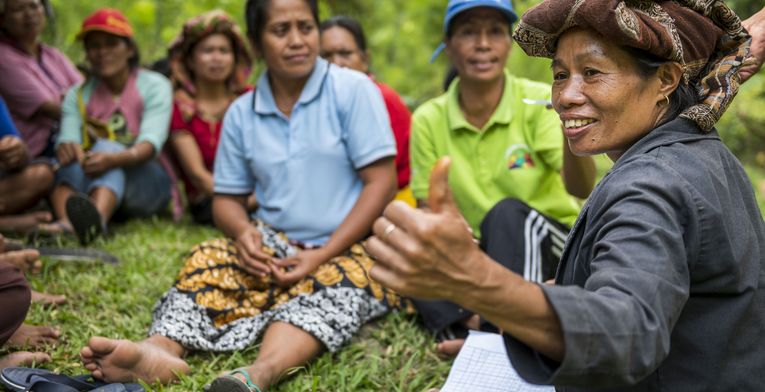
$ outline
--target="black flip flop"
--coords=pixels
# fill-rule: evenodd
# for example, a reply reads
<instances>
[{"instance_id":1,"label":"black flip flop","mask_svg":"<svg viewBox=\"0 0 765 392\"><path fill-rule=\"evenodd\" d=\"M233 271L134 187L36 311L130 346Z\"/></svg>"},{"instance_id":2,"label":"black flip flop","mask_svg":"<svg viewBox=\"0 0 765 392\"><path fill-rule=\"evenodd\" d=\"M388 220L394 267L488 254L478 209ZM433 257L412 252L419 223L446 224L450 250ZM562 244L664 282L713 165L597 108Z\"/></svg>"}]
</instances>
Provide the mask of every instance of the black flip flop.
<instances>
[{"instance_id":1,"label":"black flip flop","mask_svg":"<svg viewBox=\"0 0 765 392\"><path fill-rule=\"evenodd\" d=\"M92 379L91 375L69 376L54 373L44 369L38 369L18 367L11 367L3 369L0 373L0 383L12 391L55 392L76 392L87 391L110 392L146 392L140 384L131 383L127 384L117 383L112 384Z\"/></svg>"},{"instance_id":2,"label":"black flip flop","mask_svg":"<svg viewBox=\"0 0 765 392\"><path fill-rule=\"evenodd\" d=\"M101 220L101 216L96 207L88 196L84 194L73 194L66 200L66 213L79 240L82 245L87 245L100 235L104 235L105 231Z\"/></svg>"}]
</instances>

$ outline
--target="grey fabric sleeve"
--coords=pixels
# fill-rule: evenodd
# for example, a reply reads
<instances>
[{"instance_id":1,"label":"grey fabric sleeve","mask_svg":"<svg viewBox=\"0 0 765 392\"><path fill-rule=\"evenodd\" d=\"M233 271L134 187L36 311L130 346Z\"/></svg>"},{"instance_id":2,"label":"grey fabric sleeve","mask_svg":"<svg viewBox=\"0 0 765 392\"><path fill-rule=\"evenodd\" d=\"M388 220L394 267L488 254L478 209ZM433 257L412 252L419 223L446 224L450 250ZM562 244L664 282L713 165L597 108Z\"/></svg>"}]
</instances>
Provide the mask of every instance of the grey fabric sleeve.
<instances>
[{"instance_id":1,"label":"grey fabric sleeve","mask_svg":"<svg viewBox=\"0 0 765 392\"><path fill-rule=\"evenodd\" d=\"M696 217L692 191L683 178L657 160L646 156L609 174L591 201L580 248L571 254L577 258L577 268L586 268L588 277L583 286L542 286L546 297L561 321L565 342L565 355L561 364L548 360L513 338L506 337L507 348L513 364L522 376L531 382L571 386L604 387L636 383L656 369L669 352L671 332L689 295L690 278L688 263L695 245L686 243L687 230L693 230Z\"/></svg>"}]
</instances>

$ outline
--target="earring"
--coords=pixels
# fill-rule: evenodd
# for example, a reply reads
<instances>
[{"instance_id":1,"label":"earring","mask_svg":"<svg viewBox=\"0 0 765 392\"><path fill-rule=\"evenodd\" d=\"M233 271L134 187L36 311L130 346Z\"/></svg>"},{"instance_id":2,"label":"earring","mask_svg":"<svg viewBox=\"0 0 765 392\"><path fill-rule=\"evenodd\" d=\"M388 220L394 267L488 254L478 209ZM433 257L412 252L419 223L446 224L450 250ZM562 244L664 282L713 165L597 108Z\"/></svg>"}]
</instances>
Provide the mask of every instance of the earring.
<instances>
[{"instance_id":1,"label":"earring","mask_svg":"<svg viewBox=\"0 0 765 392\"><path fill-rule=\"evenodd\" d=\"M670 100L669 97L665 94L664 96L666 101L667 106L671 105L670 104Z\"/></svg>"}]
</instances>

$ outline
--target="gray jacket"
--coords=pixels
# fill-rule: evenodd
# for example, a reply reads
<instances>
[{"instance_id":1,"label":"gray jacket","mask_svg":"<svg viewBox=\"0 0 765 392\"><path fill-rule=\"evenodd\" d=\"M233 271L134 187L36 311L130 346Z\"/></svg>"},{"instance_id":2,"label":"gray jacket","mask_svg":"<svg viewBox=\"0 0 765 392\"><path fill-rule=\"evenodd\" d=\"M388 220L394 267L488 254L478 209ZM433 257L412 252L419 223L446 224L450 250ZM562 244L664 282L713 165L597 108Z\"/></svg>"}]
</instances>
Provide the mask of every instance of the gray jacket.
<instances>
[{"instance_id":1,"label":"gray jacket","mask_svg":"<svg viewBox=\"0 0 765 392\"><path fill-rule=\"evenodd\" d=\"M571 232L558 271L555 286L542 286L561 322L565 341L565 358L559 363L549 360L513 338L505 337L510 359L522 376L532 382L556 385L558 391L765 391L765 226L746 172L714 132L703 136L692 123L680 118L657 128L633 145L618 161L593 192Z\"/></svg>"}]
</instances>

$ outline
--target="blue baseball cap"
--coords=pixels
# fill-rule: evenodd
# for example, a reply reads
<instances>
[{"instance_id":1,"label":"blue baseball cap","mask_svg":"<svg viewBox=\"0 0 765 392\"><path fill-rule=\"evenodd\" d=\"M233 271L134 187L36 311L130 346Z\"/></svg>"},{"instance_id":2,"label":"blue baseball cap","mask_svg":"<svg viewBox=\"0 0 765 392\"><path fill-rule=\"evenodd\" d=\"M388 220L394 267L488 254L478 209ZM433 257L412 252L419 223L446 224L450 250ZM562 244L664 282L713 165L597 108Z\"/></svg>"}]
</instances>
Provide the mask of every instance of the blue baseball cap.
<instances>
[{"instance_id":1,"label":"blue baseball cap","mask_svg":"<svg viewBox=\"0 0 765 392\"><path fill-rule=\"evenodd\" d=\"M480 7L487 7L499 10L508 20L511 25L519 18L514 10L510 0L449 0L447 7L443 26L444 34L448 31L449 26L453 19L460 13L473 8ZM436 48L429 61L433 63L446 46L443 42Z\"/></svg>"}]
</instances>

